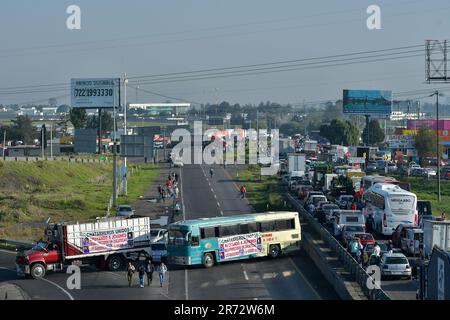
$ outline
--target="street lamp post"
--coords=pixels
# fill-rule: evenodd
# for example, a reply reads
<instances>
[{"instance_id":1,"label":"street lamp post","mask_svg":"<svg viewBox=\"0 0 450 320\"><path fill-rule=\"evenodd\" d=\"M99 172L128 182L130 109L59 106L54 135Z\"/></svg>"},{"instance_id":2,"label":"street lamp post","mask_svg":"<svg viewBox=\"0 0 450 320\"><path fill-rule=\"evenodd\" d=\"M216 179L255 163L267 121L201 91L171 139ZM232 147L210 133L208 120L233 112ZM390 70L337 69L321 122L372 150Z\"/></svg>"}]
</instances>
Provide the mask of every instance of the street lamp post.
<instances>
[{"instance_id":1,"label":"street lamp post","mask_svg":"<svg viewBox=\"0 0 450 320\"><path fill-rule=\"evenodd\" d=\"M124 126L125 136L127 136L127 88L128 80L125 72L124 77ZM127 175L125 172L124 179L124 194L127 195ZM127 163L127 158L125 155L124 159L124 163L125 171L126 173Z\"/></svg>"},{"instance_id":2,"label":"street lamp post","mask_svg":"<svg viewBox=\"0 0 450 320\"><path fill-rule=\"evenodd\" d=\"M437 168L438 188L438 201L441 202L441 186L440 165L440 160L441 156L439 150L439 96L443 96L439 92L437 90L429 97L436 96L436 145L437 151L436 149L437 163Z\"/></svg>"}]
</instances>

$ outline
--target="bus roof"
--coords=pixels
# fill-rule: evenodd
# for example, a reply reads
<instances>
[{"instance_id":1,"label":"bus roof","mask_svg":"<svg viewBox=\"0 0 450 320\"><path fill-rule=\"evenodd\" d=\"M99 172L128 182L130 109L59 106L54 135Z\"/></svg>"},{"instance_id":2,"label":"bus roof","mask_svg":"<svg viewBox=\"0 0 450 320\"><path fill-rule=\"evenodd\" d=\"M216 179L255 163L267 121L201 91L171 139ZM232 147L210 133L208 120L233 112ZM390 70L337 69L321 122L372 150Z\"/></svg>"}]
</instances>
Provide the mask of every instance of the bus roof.
<instances>
[{"instance_id":1,"label":"bus roof","mask_svg":"<svg viewBox=\"0 0 450 320\"><path fill-rule=\"evenodd\" d=\"M383 196L389 196L394 194L399 195L412 195L417 198L415 194L399 187L399 186L387 183L376 183L370 188L366 191L371 191L375 193L379 194Z\"/></svg>"},{"instance_id":2,"label":"bus roof","mask_svg":"<svg viewBox=\"0 0 450 320\"><path fill-rule=\"evenodd\" d=\"M184 220L173 223L170 225L177 226L175 225L182 226L180 225L187 226L194 226L198 225L203 226L209 226L225 224L244 222L252 221L256 221L260 218L274 218L277 216L282 216L287 214L294 215L298 215L298 212L280 211L278 212L270 212L249 214L245 214L223 217L201 218L188 220Z\"/></svg>"}]
</instances>

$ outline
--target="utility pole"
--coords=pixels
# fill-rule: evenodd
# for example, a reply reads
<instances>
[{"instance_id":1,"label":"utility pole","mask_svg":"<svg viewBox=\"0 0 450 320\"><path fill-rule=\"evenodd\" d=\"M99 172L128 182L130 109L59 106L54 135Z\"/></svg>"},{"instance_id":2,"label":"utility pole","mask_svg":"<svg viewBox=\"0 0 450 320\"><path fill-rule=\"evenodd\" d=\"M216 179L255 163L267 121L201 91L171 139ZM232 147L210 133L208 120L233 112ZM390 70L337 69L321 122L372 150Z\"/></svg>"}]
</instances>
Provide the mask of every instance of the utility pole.
<instances>
[{"instance_id":1,"label":"utility pole","mask_svg":"<svg viewBox=\"0 0 450 320\"><path fill-rule=\"evenodd\" d=\"M52 139L53 141L52 131L53 127L52 129L52 122L50 122L50 157L53 158L53 143Z\"/></svg>"},{"instance_id":2,"label":"utility pole","mask_svg":"<svg viewBox=\"0 0 450 320\"><path fill-rule=\"evenodd\" d=\"M3 144L3 160L5 160L5 156L6 140L6 130L4 127L4 131Z\"/></svg>"},{"instance_id":3,"label":"utility pole","mask_svg":"<svg viewBox=\"0 0 450 320\"><path fill-rule=\"evenodd\" d=\"M441 202L441 185L440 164L440 160L441 156L439 150L439 94L440 96L439 91L436 90L430 97L436 95L436 145L437 151L436 149L437 164L437 168L438 188L438 201Z\"/></svg>"},{"instance_id":4,"label":"utility pole","mask_svg":"<svg viewBox=\"0 0 450 320\"><path fill-rule=\"evenodd\" d=\"M45 126L44 124L41 128L41 155L43 160L44 158L44 151L45 141L44 143L45 135L45 129L44 131Z\"/></svg>"},{"instance_id":5,"label":"utility pole","mask_svg":"<svg viewBox=\"0 0 450 320\"><path fill-rule=\"evenodd\" d=\"M124 124L125 136L127 136L127 88L128 80L125 72L124 74ZM124 157L124 160L125 174L123 178L124 182L124 194L127 195L127 173L126 175L127 167L127 157Z\"/></svg>"},{"instance_id":6,"label":"utility pole","mask_svg":"<svg viewBox=\"0 0 450 320\"><path fill-rule=\"evenodd\" d=\"M117 207L117 153L116 146L117 148L116 139L116 96L114 93L113 100L113 119L114 117L113 126L113 207ZM118 82L119 90L119 104L120 102L120 78Z\"/></svg>"}]
</instances>

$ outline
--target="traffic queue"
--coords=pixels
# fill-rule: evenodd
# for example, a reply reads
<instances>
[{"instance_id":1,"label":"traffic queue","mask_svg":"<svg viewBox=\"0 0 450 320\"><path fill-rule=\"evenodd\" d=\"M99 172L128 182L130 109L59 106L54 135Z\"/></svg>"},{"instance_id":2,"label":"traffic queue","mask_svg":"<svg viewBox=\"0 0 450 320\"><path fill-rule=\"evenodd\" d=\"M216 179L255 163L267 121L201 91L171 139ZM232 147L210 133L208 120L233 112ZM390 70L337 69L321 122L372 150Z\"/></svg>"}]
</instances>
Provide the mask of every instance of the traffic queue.
<instances>
[{"instance_id":1,"label":"traffic queue","mask_svg":"<svg viewBox=\"0 0 450 320\"><path fill-rule=\"evenodd\" d=\"M448 249L449 243L438 243L442 237L435 235L432 230L439 224L443 225L442 229L446 236L450 235L450 222L443 221L445 217L436 217L431 214L431 207L429 202L417 200L417 195L405 189L410 189L395 178L375 175L367 176L359 168L359 176L349 178L348 172L341 173L338 167L308 159L306 170L302 171L291 171L281 176L281 181L294 196L298 198L306 212L312 216L326 228L352 255L364 268L374 265L379 266L382 278L390 278L411 279L417 273L415 261L419 258L428 259L435 244Z\"/></svg>"}]
</instances>

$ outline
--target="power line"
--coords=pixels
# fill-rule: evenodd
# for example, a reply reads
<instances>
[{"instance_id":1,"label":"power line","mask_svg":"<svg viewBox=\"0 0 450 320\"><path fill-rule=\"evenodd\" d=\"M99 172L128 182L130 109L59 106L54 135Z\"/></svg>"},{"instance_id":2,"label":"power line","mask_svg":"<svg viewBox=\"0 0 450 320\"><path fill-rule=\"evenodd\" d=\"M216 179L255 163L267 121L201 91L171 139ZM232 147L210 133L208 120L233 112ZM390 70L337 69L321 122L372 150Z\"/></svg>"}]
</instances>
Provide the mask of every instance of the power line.
<instances>
[{"instance_id":1,"label":"power line","mask_svg":"<svg viewBox=\"0 0 450 320\"><path fill-rule=\"evenodd\" d=\"M202 103L191 101L184 99L168 96L163 94L147 90L129 85L128 86L128 87L150 94L166 98L183 102L187 102L188 103L201 105Z\"/></svg>"}]
</instances>

